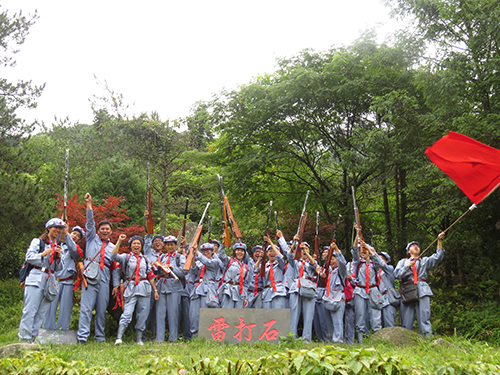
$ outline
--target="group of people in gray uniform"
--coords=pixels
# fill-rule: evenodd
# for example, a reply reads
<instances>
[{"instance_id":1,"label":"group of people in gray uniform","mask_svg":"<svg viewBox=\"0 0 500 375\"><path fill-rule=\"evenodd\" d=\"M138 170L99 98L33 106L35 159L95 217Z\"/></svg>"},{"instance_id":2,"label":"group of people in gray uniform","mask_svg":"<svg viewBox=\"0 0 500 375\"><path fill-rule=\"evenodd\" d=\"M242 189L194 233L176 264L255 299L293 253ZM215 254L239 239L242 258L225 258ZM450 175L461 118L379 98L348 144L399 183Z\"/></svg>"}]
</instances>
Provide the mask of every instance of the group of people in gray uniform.
<instances>
[{"instance_id":1,"label":"group of people in gray uniform","mask_svg":"<svg viewBox=\"0 0 500 375\"><path fill-rule=\"evenodd\" d=\"M420 244L411 241L406 248L410 258L401 259L395 268L390 263L392 258L385 252L377 253L374 248L363 241L358 231L351 251L352 261L348 263L334 240L316 259L307 242L299 242L297 235L288 243L279 229L276 234L277 244L265 235L266 248L254 246L250 255L246 245L239 239L232 247L232 256L228 256L224 243L224 238L201 244L188 244L184 237L152 235L134 236L129 239L130 250L121 254L119 249L128 238L122 233L115 244L111 243L112 225L107 219L95 225L90 194L86 194L87 215L86 230L75 226L71 231L61 219L50 219L46 225L47 232L39 238L33 239L26 253L26 261L33 266L25 282L24 306L18 334L20 340L31 341L36 338L42 325L47 329L69 330L74 289L82 286L77 337L79 343L84 344L89 339L92 314L95 309L95 342L105 341L106 311L110 298L123 298L123 311L121 315L115 345L121 344L123 336L135 313L136 342L141 345L145 342L148 329L156 342L164 342L167 330L170 343L181 337L187 341L198 334L200 308L251 308L290 309L290 332L297 337L301 320L302 336L307 342L313 340L313 329L319 341L352 344L356 341L362 343L365 336L384 327L395 327L398 308L402 327L412 330L416 314L420 334L428 336L432 335L430 319L430 299L432 292L426 281L428 272L439 264L445 254L442 245L443 232L438 237L437 251L432 256L420 258ZM418 289L418 300L404 305L395 287L396 277L402 284L415 283ZM50 273L58 279L59 295L52 300L47 292ZM76 260L83 260L85 288L80 277L75 284ZM260 277L262 251L266 251L265 277ZM195 255L190 265L185 267L189 248L194 248ZM331 248L330 266L325 269L325 261ZM85 252L76 243L86 239Z\"/></svg>"}]
</instances>

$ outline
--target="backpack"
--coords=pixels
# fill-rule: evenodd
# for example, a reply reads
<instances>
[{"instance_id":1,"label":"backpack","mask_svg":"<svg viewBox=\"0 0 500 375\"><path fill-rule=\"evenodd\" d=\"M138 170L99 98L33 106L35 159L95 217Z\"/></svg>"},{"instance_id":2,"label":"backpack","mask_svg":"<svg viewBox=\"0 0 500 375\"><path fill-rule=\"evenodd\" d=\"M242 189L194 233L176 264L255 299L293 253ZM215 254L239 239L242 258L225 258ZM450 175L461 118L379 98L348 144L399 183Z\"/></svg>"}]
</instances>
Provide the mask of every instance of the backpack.
<instances>
[{"instance_id":1,"label":"backpack","mask_svg":"<svg viewBox=\"0 0 500 375\"><path fill-rule=\"evenodd\" d=\"M346 277L345 281L344 292L346 302L348 302L352 300L353 298L353 288L349 280Z\"/></svg>"},{"instance_id":2,"label":"backpack","mask_svg":"<svg viewBox=\"0 0 500 375\"><path fill-rule=\"evenodd\" d=\"M25 281L33 267L35 267L30 263L29 263L25 260L20 270L19 275L19 285L23 290L25 285ZM45 244L42 239L39 239L39 251L37 252L42 253L44 250Z\"/></svg>"}]
</instances>

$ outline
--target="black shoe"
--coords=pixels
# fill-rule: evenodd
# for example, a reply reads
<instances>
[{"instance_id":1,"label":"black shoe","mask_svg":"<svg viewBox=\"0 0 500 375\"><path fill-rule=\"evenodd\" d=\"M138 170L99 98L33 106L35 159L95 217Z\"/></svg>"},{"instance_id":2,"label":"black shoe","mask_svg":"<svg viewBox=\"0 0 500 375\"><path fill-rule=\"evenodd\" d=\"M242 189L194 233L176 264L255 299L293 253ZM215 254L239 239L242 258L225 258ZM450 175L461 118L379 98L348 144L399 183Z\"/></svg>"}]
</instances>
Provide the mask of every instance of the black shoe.
<instances>
[{"instance_id":1,"label":"black shoe","mask_svg":"<svg viewBox=\"0 0 500 375\"><path fill-rule=\"evenodd\" d=\"M83 340L77 340L77 344L80 345L86 345L87 341Z\"/></svg>"}]
</instances>

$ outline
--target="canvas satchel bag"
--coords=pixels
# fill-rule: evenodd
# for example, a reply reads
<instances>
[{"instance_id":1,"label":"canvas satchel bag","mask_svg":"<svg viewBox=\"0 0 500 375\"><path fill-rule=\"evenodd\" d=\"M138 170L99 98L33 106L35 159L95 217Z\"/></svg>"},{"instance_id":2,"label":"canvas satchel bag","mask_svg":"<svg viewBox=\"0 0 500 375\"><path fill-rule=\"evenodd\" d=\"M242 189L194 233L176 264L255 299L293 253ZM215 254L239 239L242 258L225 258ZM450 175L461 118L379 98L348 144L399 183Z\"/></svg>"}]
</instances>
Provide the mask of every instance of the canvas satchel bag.
<instances>
[{"instance_id":1,"label":"canvas satchel bag","mask_svg":"<svg viewBox=\"0 0 500 375\"><path fill-rule=\"evenodd\" d=\"M87 280L87 283L91 285L97 285L100 283L101 279L100 267L99 263L92 261L84 268L83 274Z\"/></svg>"},{"instance_id":2,"label":"canvas satchel bag","mask_svg":"<svg viewBox=\"0 0 500 375\"><path fill-rule=\"evenodd\" d=\"M378 310L382 310L384 303L384 298L378 287L372 287L374 288L370 288L369 295L369 304L371 308Z\"/></svg>"},{"instance_id":3,"label":"canvas satchel bag","mask_svg":"<svg viewBox=\"0 0 500 375\"><path fill-rule=\"evenodd\" d=\"M316 282L315 284L312 280L305 278L307 277L301 277L300 280L299 295L304 298L310 299L315 298L316 294Z\"/></svg>"},{"instance_id":4,"label":"canvas satchel bag","mask_svg":"<svg viewBox=\"0 0 500 375\"><path fill-rule=\"evenodd\" d=\"M408 304L413 303L419 300L418 289L418 285L408 279L406 282L401 281L400 292L403 304ZM418 268L417 270L417 276L418 274ZM420 262L419 265L420 267Z\"/></svg>"},{"instance_id":5,"label":"canvas satchel bag","mask_svg":"<svg viewBox=\"0 0 500 375\"><path fill-rule=\"evenodd\" d=\"M45 287L44 290L44 295L45 299L51 302L58 296L59 292L59 283L53 273L50 273L46 281Z\"/></svg>"}]
</instances>

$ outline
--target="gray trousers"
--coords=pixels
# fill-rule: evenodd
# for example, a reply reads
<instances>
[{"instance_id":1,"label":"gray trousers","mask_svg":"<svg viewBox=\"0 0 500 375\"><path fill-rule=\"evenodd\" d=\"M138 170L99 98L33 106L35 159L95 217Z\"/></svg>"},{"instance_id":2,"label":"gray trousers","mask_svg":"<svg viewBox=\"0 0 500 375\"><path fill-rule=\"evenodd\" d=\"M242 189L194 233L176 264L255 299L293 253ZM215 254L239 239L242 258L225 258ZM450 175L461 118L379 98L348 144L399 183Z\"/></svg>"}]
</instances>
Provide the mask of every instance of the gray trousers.
<instances>
[{"instance_id":1,"label":"gray trousers","mask_svg":"<svg viewBox=\"0 0 500 375\"><path fill-rule=\"evenodd\" d=\"M191 332L190 327L191 329L190 320L190 298L187 296L181 296L181 309L182 313L183 329L183 337L186 341L191 339Z\"/></svg>"},{"instance_id":2,"label":"gray trousers","mask_svg":"<svg viewBox=\"0 0 500 375\"><path fill-rule=\"evenodd\" d=\"M26 286L24 292L24 305L22 313L22 317L20 322L18 335L19 339L30 340L33 338L37 337L41 326L49 310L51 302L44 298L45 277L44 276L41 284L44 286Z\"/></svg>"},{"instance_id":3,"label":"gray trousers","mask_svg":"<svg viewBox=\"0 0 500 375\"><path fill-rule=\"evenodd\" d=\"M322 301L316 300L315 305L314 317L313 324L316 335L318 340L323 342L327 342L331 341L333 334L333 325L331 316L329 311L324 308Z\"/></svg>"},{"instance_id":4,"label":"gray trousers","mask_svg":"<svg viewBox=\"0 0 500 375\"><path fill-rule=\"evenodd\" d=\"M168 320L169 338L170 343L178 339L180 322L181 300L181 292L173 292L171 293L160 293L160 297L156 304L156 323L157 327L156 334L156 340L159 342L164 342L165 338L165 316L167 315Z\"/></svg>"},{"instance_id":5,"label":"gray trousers","mask_svg":"<svg viewBox=\"0 0 500 375\"><path fill-rule=\"evenodd\" d=\"M221 307L224 308L243 308L243 305L244 301L240 300L239 301L235 301L229 296L225 294L223 294L222 297Z\"/></svg>"},{"instance_id":6,"label":"gray trousers","mask_svg":"<svg viewBox=\"0 0 500 375\"><path fill-rule=\"evenodd\" d=\"M382 310L382 320L383 326L384 328L389 327L394 327L396 322L396 316L397 310L394 306L389 304L389 305L384 307Z\"/></svg>"},{"instance_id":7,"label":"gray trousers","mask_svg":"<svg viewBox=\"0 0 500 375\"><path fill-rule=\"evenodd\" d=\"M148 328L151 330L153 340L156 336L156 304L155 295L154 291L152 291L150 299L150 307L148 317L146 321L146 328ZM146 340L146 334L143 339Z\"/></svg>"},{"instance_id":8,"label":"gray trousers","mask_svg":"<svg viewBox=\"0 0 500 375\"><path fill-rule=\"evenodd\" d=\"M274 296L271 301L267 302L263 302L263 308L279 309L283 309L286 308L286 297L284 296Z\"/></svg>"},{"instance_id":9,"label":"gray trousers","mask_svg":"<svg viewBox=\"0 0 500 375\"><path fill-rule=\"evenodd\" d=\"M328 311L333 325L333 333L330 340L334 343L343 343L344 335L344 320L345 302L342 303L338 310L334 312L332 311Z\"/></svg>"},{"instance_id":10,"label":"gray trousers","mask_svg":"<svg viewBox=\"0 0 500 375\"><path fill-rule=\"evenodd\" d=\"M315 298L311 298L309 299L300 297L298 293L292 293L289 298L290 308L290 314L291 323L290 332L297 338L297 329L301 311L303 316L303 332L302 336L306 341L310 342L312 338L312 328L314 315L315 303Z\"/></svg>"},{"instance_id":11,"label":"gray trousers","mask_svg":"<svg viewBox=\"0 0 500 375\"><path fill-rule=\"evenodd\" d=\"M59 286L60 288L58 298L54 299L51 304L49 311L44 321L43 326L44 329L59 330L69 330L70 323L73 304L73 284L64 284L60 283ZM59 312L56 324L56 313L59 304Z\"/></svg>"},{"instance_id":12,"label":"gray trousers","mask_svg":"<svg viewBox=\"0 0 500 375\"><path fill-rule=\"evenodd\" d=\"M381 329L381 310L372 309L369 305L369 299L365 299L360 296L356 294L354 297L355 310L356 326L356 331L358 335L362 333L365 334L369 334L370 332L367 322L368 318L370 322L372 330L375 332Z\"/></svg>"},{"instance_id":13,"label":"gray trousers","mask_svg":"<svg viewBox=\"0 0 500 375\"><path fill-rule=\"evenodd\" d=\"M345 326L344 331L344 342L349 345L353 345L355 337L355 309L353 305L351 305L352 302L345 304L344 319Z\"/></svg>"},{"instance_id":14,"label":"gray trousers","mask_svg":"<svg viewBox=\"0 0 500 375\"><path fill-rule=\"evenodd\" d=\"M81 296L81 302L79 323L79 327L77 333L77 339L81 341L87 341L90 334L90 328L92 313L94 306L96 311L95 318L95 342L101 342L105 341L105 332L104 332L106 316L106 312L109 300L109 283L102 281L97 285L91 285L89 284L87 289L83 288Z\"/></svg>"},{"instance_id":15,"label":"gray trousers","mask_svg":"<svg viewBox=\"0 0 500 375\"><path fill-rule=\"evenodd\" d=\"M124 309L121 316L118 324L127 327L130 323L133 317L134 309L136 312L136 323L135 327L136 331L143 332L146 328L146 321L149 313L150 307L150 296L143 296L133 295L124 299Z\"/></svg>"},{"instance_id":16,"label":"gray trousers","mask_svg":"<svg viewBox=\"0 0 500 375\"><path fill-rule=\"evenodd\" d=\"M198 298L192 299L191 298L190 305L190 312L189 314L191 337L198 335L199 323L200 308L206 308L206 296L198 296Z\"/></svg>"},{"instance_id":17,"label":"gray trousers","mask_svg":"<svg viewBox=\"0 0 500 375\"><path fill-rule=\"evenodd\" d=\"M401 318L403 327L409 330L413 330L413 326L415 317L415 310L416 312L418 325L420 334L426 337L432 336L432 331L430 319L431 314L430 305L430 299L429 295L424 297L420 297L418 301L414 303L410 304L405 304L401 303Z\"/></svg>"}]
</instances>

